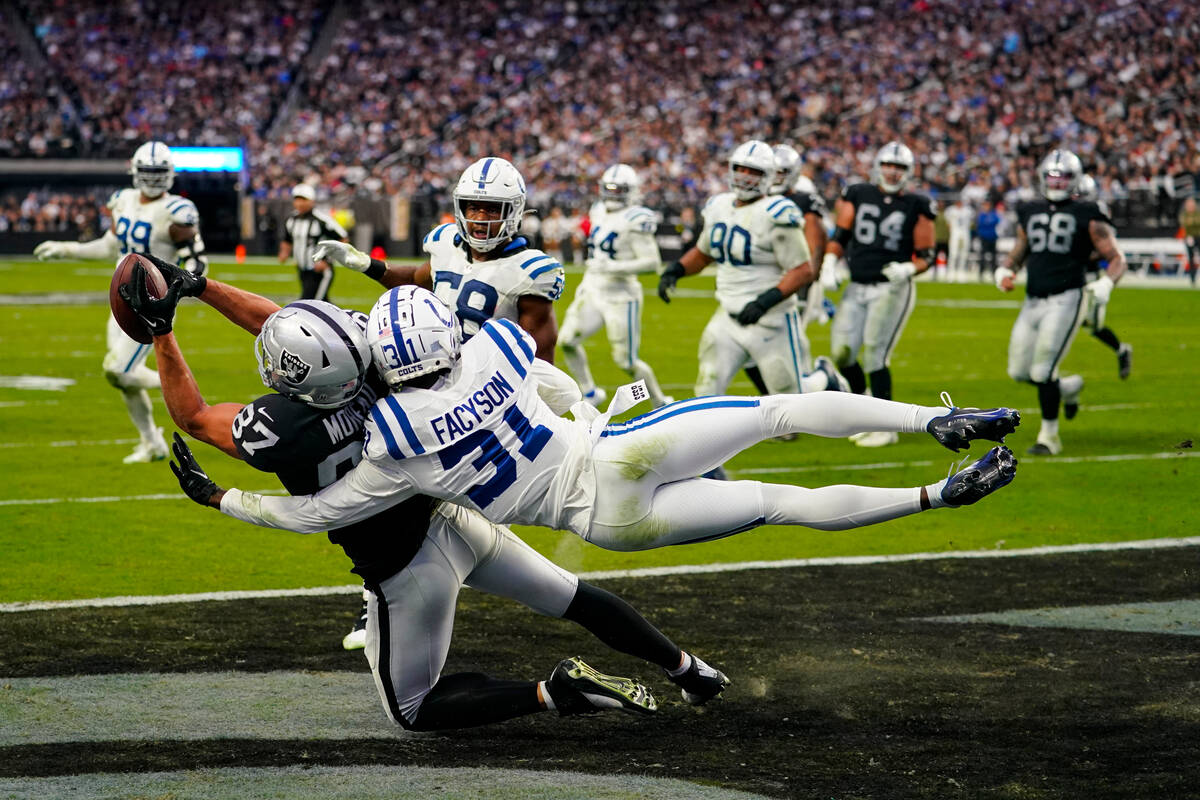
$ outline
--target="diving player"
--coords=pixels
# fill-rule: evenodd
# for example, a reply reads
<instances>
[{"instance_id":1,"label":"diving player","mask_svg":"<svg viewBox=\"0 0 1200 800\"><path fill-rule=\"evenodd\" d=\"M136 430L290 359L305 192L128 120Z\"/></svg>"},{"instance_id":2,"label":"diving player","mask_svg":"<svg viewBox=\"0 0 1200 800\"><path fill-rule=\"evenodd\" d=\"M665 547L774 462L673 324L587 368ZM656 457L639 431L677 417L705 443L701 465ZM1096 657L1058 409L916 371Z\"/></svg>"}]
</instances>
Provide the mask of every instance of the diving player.
<instances>
[{"instance_id":1,"label":"diving player","mask_svg":"<svg viewBox=\"0 0 1200 800\"><path fill-rule=\"evenodd\" d=\"M34 255L40 260L57 259L120 259L129 253L149 254L177 264L196 275L204 276L208 266L198 228L199 216L193 201L168 192L174 181L173 159L169 148L160 142L152 141L139 146L131 160L132 188L119 190L107 201L112 213L112 227L99 238L88 242L44 241L35 248ZM152 346L138 343L124 333L110 313L107 329L107 352L103 361L104 374L109 383L120 391L140 439L132 453L122 460L127 464L165 459L167 447L160 428L155 425L150 397L146 389L160 387L158 374L144 365Z\"/></svg>"},{"instance_id":2,"label":"diving player","mask_svg":"<svg viewBox=\"0 0 1200 800\"><path fill-rule=\"evenodd\" d=\"M648 690L632 680L599 674L578 659L564 659L545 682L502 681L477 673L440 676L451 638L456 597L463 584L517 600L540 613L575 621L613 648L661 665L689 703L698 705L720 694L730 681L719 671L681 650L619 597L582 581L543 558L506 529L491 524L474 512L417 496L329 532L329 539L343 548L370 590L366 652L385 709L393 722L412 730L435 730L484 724L549 709L566 716L615 708L649 714L656 706ZM164 300L150 300L141 284L139 291L122 290L153 334L166 403L178 425L193 436L261 470L276 473L289 492L301 494L329 485L362 459L363 423L375 400L388 392L374 368L362 329L366 316L319 301L299 301L281 309L266 299L214 281L193 278L160 262L171 288ZM274 390L245 406L235 403L207 405L172 333L175 305L181 296L197 296L258 337L254 346L263 383ZM374 274L386 285L396 276Z\"/></svg>"},{"instance_id":3,"label":"diving player","mask_svg":"<svg viewBox=\"0 0 1200 800\"><path fill-rule=\"evenodd\" d=\"M307 497L277 498L217 487L204 473L180 438L175 445L181 487L194 501L255 524L312 532L362 519L422 491L476 509L494 522L516 522L570 531L605 549L630 551L723 538L765 524L805 525L823 530L847 530L930 509L971 504L1012 481L1017 463L1007 448L997 447L954 475L927 486L895 489L832 485L815 490L747 481L729 482L694 478L756 442L790 432L841 437L860 430L925 432L955 451L977 438L999 441L1020 423L1017 411L924 407L841 393L780 394L760 398L704 397L678 402L622 424L606 423L647 395L639 383L622 388L604 416L585 402L570 377L534 357L532 338L508 320L489 321L471 341L461 345L456 317L428 291L407 286L385 292L372 310L367 330L374 362L392 391L370 410L363 461L335 484ZM569 407L576 418L573 422L557 415Z\"/></svg>"}]
</instances>

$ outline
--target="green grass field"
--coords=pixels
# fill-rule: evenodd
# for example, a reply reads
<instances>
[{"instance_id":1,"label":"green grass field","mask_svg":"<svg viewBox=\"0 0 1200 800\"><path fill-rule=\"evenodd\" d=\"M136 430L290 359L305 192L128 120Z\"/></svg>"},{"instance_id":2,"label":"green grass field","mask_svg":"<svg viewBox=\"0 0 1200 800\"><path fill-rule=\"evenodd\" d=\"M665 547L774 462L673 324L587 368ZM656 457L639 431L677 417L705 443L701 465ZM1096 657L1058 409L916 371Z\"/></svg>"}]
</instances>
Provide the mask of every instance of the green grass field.
<instances>
[{"instance_id":1,"label":"green grass field","mask_svg":"<svg viewBox=\"0 0 1200 800\"><path fill-rule=\"evenodd\" d=\"M1046 459L1022 458L1038 427L1035 391L1008 379L1004 372L1007 337L1021 296L1002 296L990 286L920 284L918 304L892 362L896 399L933 405L943 389L960 405L1015 405L1023 410L1026 425L1008 441L1021 459L1017 480L1007 490L971 509L923 514L856 532L836 534L770 527L714 543L627 554L604 551L567 534L535 529L517 529L531 544L571 570L588 570L845 555L1004 548L1195 535L1200 467L1187 443L1199 437L1198 294L1182 289L1117 289L1108 323L1135 348L1133 377L1122 383L1111 351L1082 332L1063 368L1087 378L1080 416L1063 424L1064 455ZM136 437L119 395L101 374L109 267L102 262L45 264L0 260L0 338L4 354L0 377L0 546L0 602L231 590L276 589L353 583L345 556L324 538L254 528L199 508L183 498L166 463L126 466L120 463ZM910 435L894 447L865 451L844 440L802 439L761 444L730 462L735 476L813 486L840 483L901 486L928 483L943 476L954 457L924 436ZM251 338L202 304L190 303L179 311L177 334L208 401L248 401L265 391L256 376ZM647 296L642 354L675 397L689 396L696 369L695 346L715 301L690 291L667 306ZM217 262L211 275L285 303L298 286L291 268ZM277 481L203 446L196 455L218 483L250 489L278 489ZM332 288L335 302L366 310L378 294L376 283L343 270ZM609 389L625 378L611 363L602 334L590 343L593 373ZM61 390L20 388L19 375L74 380ZM829 327L810 328L814 353L828 352ZM712 277L702 276L683 283L690 290L711 290ZM574 273L559 307L560 322L579 274ZM170 433L170 421L156 396L156 417ZM743 378L730 391L749 395L752 386Z\"/></svg>"}]
</instances>

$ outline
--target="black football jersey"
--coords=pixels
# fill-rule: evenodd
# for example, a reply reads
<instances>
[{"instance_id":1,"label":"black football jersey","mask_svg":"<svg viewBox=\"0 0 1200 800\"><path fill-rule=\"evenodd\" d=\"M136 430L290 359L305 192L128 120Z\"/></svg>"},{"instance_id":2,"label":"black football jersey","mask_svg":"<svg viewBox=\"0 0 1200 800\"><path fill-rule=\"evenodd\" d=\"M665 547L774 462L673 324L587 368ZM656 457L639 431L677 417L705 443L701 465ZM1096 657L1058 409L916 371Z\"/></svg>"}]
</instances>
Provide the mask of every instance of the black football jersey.
<instances>
[{"instance_id":1,"label":"black football jersey","mask_svg":"<svg viewBox=\"0 0 1200 800\"><path fill-rule=\"evenodd\" d=\"M786 195L786 197L797 205L803 216L812 213L822 217L827 210L827 205L822 195L805 192L794 192Z\"/></svg>"},{"instance_id":2,"label":"black football jersey","mask_svg":"<svg viewBox=\"0 0 1200 800\"><path fill-rule=\"evenodd\" d=\"M1094 220L1110 223L1108 216L1096 202L1072 200L1057 203L1042 199L1017 204L1018 222L1027 239L1028 249L1026 262L1027 278L1027 296L1044 297L1085 286L1094 248L1089 229L1090 222Z\"/></svg>"},{"instance_id":3,"label":"black football jersey","mask_svg":"<svg viewBox=\"0 0 1200 800\"><path fill-rule=\"evenodd\" d=\"M845 187L841 198L854 206L855 214L851 231L852 237L846 253L852 281L860 283L881 283L888 279L882 275L882 267L891 262L911 260L914 254L913 233L919 218L935 219L936 213L929 197L913 193L887 194L871 183L859 183Z\"/></svg>"},{"instance_id":4,"label":"black football jersey","mask_svg":"<svg viewBox=\"0 0 1200 800\"><path fill-rule=\"evenodd\" d=\"M312 494L346 474L362 458L364 422L378 396L386 390L378 381L371 381L352 402L338 409L319 409L276 393L264 395L243 408L233 423L233 438L238 451L247 463L259 470L275 473L291 495ZM423 542L436 500L421 496L403 502L358 523L328 532L330 541L342 547L354 565L352 570L370 584L384 580L408 564Z\"/></svg>"}]
</instances>

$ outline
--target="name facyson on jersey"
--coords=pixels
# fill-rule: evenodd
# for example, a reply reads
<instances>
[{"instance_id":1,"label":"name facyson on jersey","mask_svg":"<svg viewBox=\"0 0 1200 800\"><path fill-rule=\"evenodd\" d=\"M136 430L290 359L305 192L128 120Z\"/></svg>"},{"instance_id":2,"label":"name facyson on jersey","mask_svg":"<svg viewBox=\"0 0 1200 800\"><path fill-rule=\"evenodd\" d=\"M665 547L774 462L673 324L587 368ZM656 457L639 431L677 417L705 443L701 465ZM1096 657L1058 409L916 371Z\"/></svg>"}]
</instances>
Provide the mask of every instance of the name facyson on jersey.
<instances>
[{"instance_id":1,"label":"name facyson on jersey","mask_svg":"<svg viewBox=\"0 0 1200 800\"><path fill-rule=\"evenodd\" d=\"M514 393L513 387L498 371L486 381L482 389L473 393L466 403L460 404L443 416L431 420L430 424L440 443L444 444L461 436L473 429L477 423L501 405L504 399Z\"/></svg>"}]
</instances>

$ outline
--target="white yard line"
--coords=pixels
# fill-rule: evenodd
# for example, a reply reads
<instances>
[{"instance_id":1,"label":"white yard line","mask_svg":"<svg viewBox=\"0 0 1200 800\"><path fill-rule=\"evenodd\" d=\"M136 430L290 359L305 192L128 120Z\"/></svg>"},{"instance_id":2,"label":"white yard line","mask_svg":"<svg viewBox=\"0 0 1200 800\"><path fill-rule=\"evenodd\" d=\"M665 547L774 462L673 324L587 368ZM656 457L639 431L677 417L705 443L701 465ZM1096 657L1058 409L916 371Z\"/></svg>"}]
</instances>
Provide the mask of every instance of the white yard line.
<instances>
[{"instance_id":1,"label":"white yard line","mask_svg":"<svg viewBox=\"0 0 1200 800\"><path fill-rule=\"evenodd\" d=\"M598 580L622 578L650 578L680 575L704 574L761 569L781 569L803 567L861 565L954 559L1009 558L1095 552L1176 548L1200 545L1200 536L1189 537L1047 546L1007 550L982 550L832 557L692 565L586 572L578 575L585 580ZM134 596L97 598L63 601L0 603L0 613L92 607L125 607L206 601L359 594L363 590L360 584L283 590L235 591L155 596Z\"/></svg>"}]
</instances>

